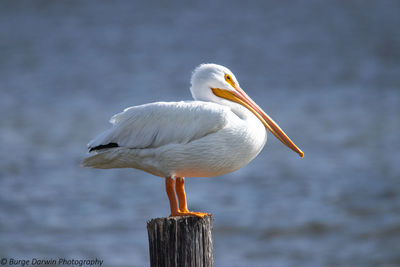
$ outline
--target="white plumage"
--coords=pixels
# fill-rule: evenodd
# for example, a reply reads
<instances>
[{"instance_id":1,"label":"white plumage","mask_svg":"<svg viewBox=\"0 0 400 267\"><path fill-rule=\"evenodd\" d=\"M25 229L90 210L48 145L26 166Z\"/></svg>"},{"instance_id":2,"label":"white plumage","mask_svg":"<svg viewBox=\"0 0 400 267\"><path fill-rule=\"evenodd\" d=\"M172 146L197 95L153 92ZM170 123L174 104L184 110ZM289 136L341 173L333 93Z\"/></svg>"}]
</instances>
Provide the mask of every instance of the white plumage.
<instances>
[{"instance_id":1,"label":"white plumage","mask_svg":"<svg viewBox=\"0 0 400 267\"><path fill-rule=\"evenodd\" d=\"M212 64L204 64L196 68L192 76L190 90L195 101L169 102L158 102L128 108L111 118L112 128L104 132L89 143L89 149L95 154L82 161L83 166L106 169L111 168L133 168L140 169L158 176L166 177L168 195L170 199L171 215L194 215L184 207L177 208L173 199L170 179L186 177L210 177L225 174L236 170L247 164L261 151L267 139L266 129L270 130L278 139L302 156L303 154L273 121L244 93L232 72L223 66ZM182 188L177 186L177 193L180 202L186 203L186 197L182 197Z\"/></svg>"},{"instance_id":2,"label":"white plumage","mask_svg":"<svg viewBox=\"0 0 400 267\"><path fill-rule=\"evenodd\" d=\"M244 109L241 119L227 107L213 103L198 101L189 101L187 102L158 102L129 108L111 118L112 128L106 131L89 143L89 148L111 143L117 143L119 147L105 149L98 151L95 155L84 160L83 165L96 168L137 168L162 177L208 177L220 175L234 171L245 165L260 152L266 140L266 130L258 119ZM256 127L257 131L251 131L247 123Z\"/></svg>"},{"instance_id":3,"label":"white plumage","mask_svg":"<svg viewBox=\"0 0 400 267\"><path fill-rule=\"evenodd\" d=\"M195 101L187 102L158 102L127 108L122 112L113 116L110 120L114 127L89 143L89 147L97 146L105 143L115 142L124 147L140 149L147 148L155 148L172 143L181 144L187 143L219 130L226 125L227 121L226 117L226 113L229 109L225 107L211 103Z\"/></svg>"}]
</instances>

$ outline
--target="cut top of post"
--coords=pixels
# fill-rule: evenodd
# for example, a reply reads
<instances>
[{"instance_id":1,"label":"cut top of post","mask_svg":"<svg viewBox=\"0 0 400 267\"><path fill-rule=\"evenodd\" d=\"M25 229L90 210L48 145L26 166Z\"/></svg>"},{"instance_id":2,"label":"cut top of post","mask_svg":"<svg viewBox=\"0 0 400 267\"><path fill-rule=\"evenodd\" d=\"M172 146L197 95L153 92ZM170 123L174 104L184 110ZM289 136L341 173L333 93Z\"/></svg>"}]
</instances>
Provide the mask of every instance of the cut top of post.
<instances>
[{"instance_id":1,"label":"cut top of post","mask_svg":"<svg viewBox=\"0 0 400 267\"><path fill-rule=\"evenodd\" d=\"M147 225L149 241L150 259L150 266L155 267L168 266L172 267L179 266L213 267L212 221L212 217L208 216L201 218L193 216L183 217L157 218L149 221Z\"/></svg>"}]
</instances>

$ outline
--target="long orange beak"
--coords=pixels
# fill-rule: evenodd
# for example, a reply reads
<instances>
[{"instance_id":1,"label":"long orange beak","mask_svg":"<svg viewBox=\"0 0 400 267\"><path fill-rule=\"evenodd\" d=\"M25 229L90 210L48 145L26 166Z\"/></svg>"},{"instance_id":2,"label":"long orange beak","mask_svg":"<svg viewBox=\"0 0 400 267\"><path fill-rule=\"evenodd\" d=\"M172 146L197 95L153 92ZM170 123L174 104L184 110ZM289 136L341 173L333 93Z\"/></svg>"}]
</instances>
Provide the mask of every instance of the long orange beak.
<instances>
[{"instance_id":1,"label":"long orange beak","mask_svg":"<svg viewBox=\"0 0 400 267\"><path fill-rule=\"evenodd\" d=\"M276 138L277 138L284 144L298 154L303 158L304 154L291 140L284 132L257 104L238 86L235 83L233 86L237 91L225 90L227 89L211 88L211 89L216 96L227 99L233 101L242 105L248 109L257 116L267 129L272 132Z\"/></svg>"}]
</instances>

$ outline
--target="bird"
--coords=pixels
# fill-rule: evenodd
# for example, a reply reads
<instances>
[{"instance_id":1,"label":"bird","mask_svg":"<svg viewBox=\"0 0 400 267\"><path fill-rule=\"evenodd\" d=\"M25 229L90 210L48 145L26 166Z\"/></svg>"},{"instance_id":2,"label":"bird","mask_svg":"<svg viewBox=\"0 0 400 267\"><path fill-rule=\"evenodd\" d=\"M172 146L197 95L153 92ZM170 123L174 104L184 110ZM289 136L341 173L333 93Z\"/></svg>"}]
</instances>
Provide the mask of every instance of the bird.
<instances>
[{"instance_id":1,"label":"bird","mask_svg":"<svg viewBox=\"0 0 400 267\"><path fill-rule=\"evenodd\" d=\"M194 100L174 102L155 102L127 108L110 119L111 127L88 143L89 155L82 161L81 166L104 169L117 168L132 168L141 170L165 179L165 189L170 203L170 217L183 216L193 216L202 217L212 215L208 213L189 211L184 186L186 177L211 177L223 175L237 170L246 165L258 155L266 143L268 131L289 148L304 158L304 153L297 147L272 118L263 111L241 88L234 74L226 67L215 64L200 64L192 73L190 90Z\"/></svg>"}]
</instances>

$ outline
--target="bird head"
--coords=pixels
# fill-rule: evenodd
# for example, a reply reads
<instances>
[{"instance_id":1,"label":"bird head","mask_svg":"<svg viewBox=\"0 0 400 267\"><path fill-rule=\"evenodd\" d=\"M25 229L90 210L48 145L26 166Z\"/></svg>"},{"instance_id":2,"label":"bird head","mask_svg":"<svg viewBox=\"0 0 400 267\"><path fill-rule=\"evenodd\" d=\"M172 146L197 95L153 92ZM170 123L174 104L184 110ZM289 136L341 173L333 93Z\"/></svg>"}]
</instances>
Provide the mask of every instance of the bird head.
<instances>
[{"instance_id":1,"label":"bird head","mask_svg":"<svg viewBox=\"0 0 400 267\"><path fill-rule=\"evenodd\" d=\"M211 88L218 88L226 90L235 90L234 86L239 84L236 78L232 72L227 68L223 66L215 64L200 64L194 71L192 75L191 82L191 91L192 95L195 100L206 101L210 101L217 102L221 99L212 92Z\"/></svg>"},{"instance_id":2,"label":"bird head","mask_svg":"<svg viewBox=\"0 0 400 267\"><path fill-rule=\"evenodd\" d=\"M274 136L284 144L302 157L304 157L304 153L298 148L275 122L242 90L234 74L227 68L223 66L215 64L202 64L193 71L191 82L191 88L190 88L192 95L195 100L215 102L216 103L223 104L227 101L233 102L242 105L253 113Z\"/></svg>"}]
</instances>

